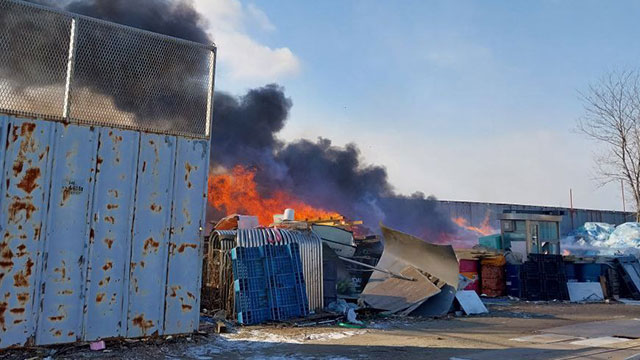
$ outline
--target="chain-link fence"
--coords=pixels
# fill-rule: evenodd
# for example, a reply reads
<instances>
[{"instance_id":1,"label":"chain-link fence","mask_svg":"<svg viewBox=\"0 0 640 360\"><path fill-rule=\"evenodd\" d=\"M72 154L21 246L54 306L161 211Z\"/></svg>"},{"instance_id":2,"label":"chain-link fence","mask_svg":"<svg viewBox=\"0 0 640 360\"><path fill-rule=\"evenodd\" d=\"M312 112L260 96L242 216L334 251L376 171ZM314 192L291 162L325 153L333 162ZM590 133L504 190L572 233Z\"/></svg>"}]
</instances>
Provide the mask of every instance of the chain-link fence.
<instances>
[{"instance_id":1,"label":"chain-link fence","mask_svg":"<svg viewBox=\"0 0 640 360\"><path fill-rule=\"evenodd\" d=\"M62 12L15 0L0 0L0 97L0 111L8 113L68 122L118 127L167 134L204 138L208 137L211 116L215 50L214 46L208 46L90 18Z\"/></svg>"}]
</instances>

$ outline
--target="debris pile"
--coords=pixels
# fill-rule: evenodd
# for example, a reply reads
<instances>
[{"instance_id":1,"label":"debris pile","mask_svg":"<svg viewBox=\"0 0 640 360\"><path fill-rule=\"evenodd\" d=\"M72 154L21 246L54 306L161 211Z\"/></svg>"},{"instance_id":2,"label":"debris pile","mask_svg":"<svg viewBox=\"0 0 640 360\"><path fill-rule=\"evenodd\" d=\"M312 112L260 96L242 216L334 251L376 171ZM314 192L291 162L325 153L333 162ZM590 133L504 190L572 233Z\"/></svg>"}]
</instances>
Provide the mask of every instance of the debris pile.
<instances>
[{"instance_id":1,"label":"debris pile","mask_svg":"<svg viewBox=\"0 0 640 360\"><path fill-rule=\"evenodd\" d=\"M640 223L634 222L629 222L616 226L610 224L604 223L587 222L582 226L575 230L568 236L562 239L562 248L572 255L586 256L605 255L635 255L637 258L640 254Z\"/></svg>"}]
</instances>

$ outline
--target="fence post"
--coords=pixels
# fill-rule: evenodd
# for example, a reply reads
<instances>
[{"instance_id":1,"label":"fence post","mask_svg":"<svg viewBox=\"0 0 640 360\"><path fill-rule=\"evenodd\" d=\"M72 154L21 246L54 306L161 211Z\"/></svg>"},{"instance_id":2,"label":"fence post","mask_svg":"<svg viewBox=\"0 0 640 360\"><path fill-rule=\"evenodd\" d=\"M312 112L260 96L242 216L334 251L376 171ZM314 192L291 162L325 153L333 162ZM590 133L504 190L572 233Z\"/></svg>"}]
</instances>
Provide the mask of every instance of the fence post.
<instances>
[{"instance_id":1,"label":"fence post","mask_svg":"<svg viewBox=\"0 0 640 360\"><path fill-rule=\"evenodd\" d=\"M63 113L63 118L69 122L70 107L70 103L71 83L73 78L73 74L75 66L76 49L77 49L76 42L77 44L78 22L76 17L72 18L70 36L69 45L69 49L67 65L67 70L65 88L64 104Z\"/></svg>"}]
</instances>

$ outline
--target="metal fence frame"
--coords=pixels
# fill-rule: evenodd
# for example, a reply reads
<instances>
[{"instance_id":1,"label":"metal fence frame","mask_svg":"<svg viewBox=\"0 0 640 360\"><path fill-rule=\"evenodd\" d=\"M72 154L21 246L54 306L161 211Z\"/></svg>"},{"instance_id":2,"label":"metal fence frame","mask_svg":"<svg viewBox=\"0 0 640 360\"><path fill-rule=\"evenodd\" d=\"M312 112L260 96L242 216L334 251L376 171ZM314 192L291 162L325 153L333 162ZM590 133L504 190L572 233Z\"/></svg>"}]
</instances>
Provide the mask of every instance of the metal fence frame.
<instances>
[{"instance_id":1,"label":"metal fence frame","mask_svg":"<svg viewBox=\"0 0 640 360\"><path fill-rule=\"evenodd\" d=\"M0 101L0 112L8 114L27 117L40 118L48 120L85 125L105 126L163 134L206 139L210 138L213 103L213 95L217 49L214 44L208 45L136 28L69 12L19 0L0 0L0 6L2 2L28 7L69 18L71 22L71 28L69 34L68 56L66 70L66 77L64 87L64 97L60 116L21 109L4 108ZM204 119L198 120L198 124L202 125L201 121L204 121L204 133L161 129L151 126L129 125L97 118L77 118L73 116L71 109L74 103L73 96L76 62L76 55L78 51L78 29L82 21L108 26L113 29L136 33L148 38L193 48L197 48L209 51L208 64L206 104ZM19 36L19 34L11 34L7 36Z\"/></svg>"}]
</instances>

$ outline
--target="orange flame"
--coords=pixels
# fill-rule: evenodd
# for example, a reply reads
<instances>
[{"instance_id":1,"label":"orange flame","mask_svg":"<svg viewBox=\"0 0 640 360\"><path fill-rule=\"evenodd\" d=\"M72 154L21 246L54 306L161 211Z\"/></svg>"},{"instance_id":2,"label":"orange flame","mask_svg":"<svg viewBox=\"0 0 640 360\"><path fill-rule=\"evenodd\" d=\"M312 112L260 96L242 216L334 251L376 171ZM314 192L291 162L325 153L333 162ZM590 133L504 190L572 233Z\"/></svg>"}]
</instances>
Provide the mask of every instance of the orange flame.
<instances>
[{"instance_id":1,"label":"orange flame","mask_svg":"<svg viewBox=\"0 0 640 360\"><path fill-rule=\"evenodd\" d=\"M275 191L271 198L265 198L260 195L255 182L255 171L246 169L238 164L230 173L209 175L208 192L208 200L210 205L218 210L227 214L244 214L257 216L260 224L266 226L272 223L274 214L282 214L286 208L293 208L295 212L295 220L301 220L312 218L323 218L340 216L337 213L323 209L313 207L298 199L294 196L281 190Z\"/></svg>"},{"instance_id":2,"label":"orange flame","mask_svg":"<svg viewBox=\"0 0 640 360\"><path fill-rule=\"evenodd\" d=\"M489 213L487 213L483 221L479 227L473 226L469 224L465 218L459 217L452 218L452 221L460 227L465 229L476 233L482 236L490 235L497 232L489 223L490 222Z\"/></svg>"}]
</instances>

